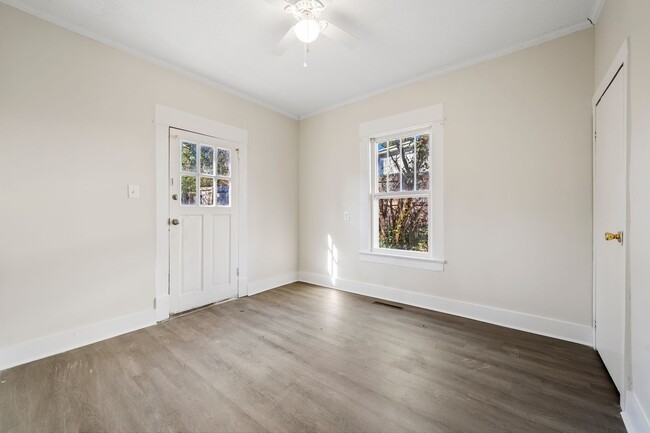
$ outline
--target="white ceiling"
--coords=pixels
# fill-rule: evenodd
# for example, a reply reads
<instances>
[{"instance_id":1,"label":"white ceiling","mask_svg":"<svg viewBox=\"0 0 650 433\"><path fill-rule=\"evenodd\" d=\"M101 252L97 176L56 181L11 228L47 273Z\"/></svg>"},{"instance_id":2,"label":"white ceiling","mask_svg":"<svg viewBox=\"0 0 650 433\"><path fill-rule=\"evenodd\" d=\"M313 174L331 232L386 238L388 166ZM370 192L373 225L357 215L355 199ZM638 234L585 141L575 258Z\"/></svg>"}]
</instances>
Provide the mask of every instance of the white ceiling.
<instances>
[{"instance_id":1,"label":"white ceiling","mask_svg":"<svg viewBox=\"0 0 650 433\"><path fill-rule=\"evenodd\" d=\"M603 0L335 0L323 1L327 6L321 17L359 37L361 41L353 51L322 36L312 44L308 68L302 67L303 47L297 42L281 57L272 55L271 51L295 21L291 16L261 0L0 0L11 5L109 44L144 56L241 94L294 117L304 117L401 84L486 59L588 27L588 17L595 22Z\"/></svg>"}]
</instances>

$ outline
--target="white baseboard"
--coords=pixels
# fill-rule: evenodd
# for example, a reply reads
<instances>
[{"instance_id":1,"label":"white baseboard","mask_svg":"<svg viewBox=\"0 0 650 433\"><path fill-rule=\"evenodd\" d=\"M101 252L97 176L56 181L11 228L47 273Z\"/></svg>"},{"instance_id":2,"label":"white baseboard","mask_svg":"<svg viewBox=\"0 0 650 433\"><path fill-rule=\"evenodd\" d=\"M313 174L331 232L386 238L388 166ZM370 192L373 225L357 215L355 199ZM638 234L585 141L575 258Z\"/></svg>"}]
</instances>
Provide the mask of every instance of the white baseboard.
<instances>
[{"instance_id":1,"label":"white baseboard","mask_svg":"<svg viewBox=\"0 0 650 433\"><path fill-rule=\"evenodd\" d=\"M587 345L593 346L593 329L588 326L536 316L444 298L355 281L338 279L334 283L329 276L304 272L281 275L248 283L248 294L252 295L298 281L302 281L353 293L446 313ZM157 322L162 311L168 311L169 296L156 297L156 309L148 310L80 328L29 341L0 349L0 371L12 367L140 329L153 325ZM634 433L649 433L647 419L633 393L628 407L623 414L626 423L635 427Z\"/></svg>"},{"instance_id":2,"label":"white baseboard","mask_svg":"<svg viewBox=\"0 0 650 433\"><path fill-rule=\"evenodd\" d=\"M633 391L627 391L626 394L625 405L626 405L625 409L621 414L628 433L650 433L650 418L644 411L636 395Z\"/></svg>"},{"instance_id":3,"label":"white baseboard","mask_svg":"<svg viewBox=\"0 0 650 433\"><path fill-rule=\"evenodd\" d=\"M300 281L337 289L348 292L446 313L524 331L590 346L593 347L593 328L589 326L502 309L455 300L356 281L340 279L333 280L329 276L300 271L299 276Z\"/></svg>"},{"instance_id":4,"label":"white baseboard","mask_svg":"<svg viewBox=\"0 0 650 433\"><path fill-rule=\"evenodd\" d=\"M156 324L156 311L152 309L75 329L36 339L3 348L0 348L0 371L19 365L77 348Z\"/></svg>"},{"instance_id":5,"label":"white baseboard","mask_svg":"<svg viewBox=\"0 0 650 433\"><path fill-rule=\"evenodd\" d=\"M254 281L248 283L248 295L250 296L278 287L298 281L298 273L296 272L286 274L272 277Z\"/></svg>"}]
</instances>

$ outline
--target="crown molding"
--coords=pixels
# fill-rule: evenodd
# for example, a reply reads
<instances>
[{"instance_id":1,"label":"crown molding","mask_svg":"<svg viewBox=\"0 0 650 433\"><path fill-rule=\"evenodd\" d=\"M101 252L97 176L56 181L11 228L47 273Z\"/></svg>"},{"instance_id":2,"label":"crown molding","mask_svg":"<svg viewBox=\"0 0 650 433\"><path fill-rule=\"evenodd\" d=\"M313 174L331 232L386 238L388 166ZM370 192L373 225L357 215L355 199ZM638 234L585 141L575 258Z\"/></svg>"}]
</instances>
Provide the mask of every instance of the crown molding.
<instances>
[{"instance_id":1,"label":"crown molding","mask_svg":"<svg viewBox=\"0 0 650 433\"><path fill-rule=\"evenodd\" d=\"M387 86L374 91L357 96L347 100L310 113L306 115L300 116L300 120L306 119L374 97L379 95L430 79L441 76L501 57L571 34L592 27L588 20L574 25L557 28L529 41L492 52L486 55L480 56L464 61L449 65L443 67L400 83Z\"/></svg>"},{"instance_id":2,"label":"crown molding","mask_svg":"<svg viewBox=\"0 0 650 433\"><path fill-rule=\"evenodd\" d=\"M589 17L589 19L593 22L594 26L597 22L602 11L605 1L606 0L594 0L594 5L592 9L592 11Z\"/></svg>"},{"instance_id":3,"label":"crown molding","mask_svg":"<svg viewBox=\"0 0 650 433\"><path fill-rule=\"evenodd\" d=\"M303 120L394 90L482 63L574 33L592 27L588 20L577 24L552 30L534 39L464 61L442 67L422 75L366 93L358 95L340 102L303 115L289 112L270 103L256 98L220 82L190 71L166 61L115 41L59 18L26 4L20 0L0 0L0 2L81 35L179 74L186 77L202 83L218 90L235 96L295 120ZM605 0L595 0L589 19L595 24L601 12Z\"/></svg>"},{"instance_id":4,"label":"crown molding","mask_svg":"<svg viewBox=\"0 0 650 433\"><path fill-rule=\"evenodd\" d=\"M299 116L266 102L246 94L227 85L201 75L190 71L166 61L110 39L82 27L76 25L35 8L19 0L0 0L0 2L23 12L41 19L93 40L161 67L169 70L223 92L238 97L254 104L265 108L295 120L299 120Z\"/></svg>"}]
</instances>

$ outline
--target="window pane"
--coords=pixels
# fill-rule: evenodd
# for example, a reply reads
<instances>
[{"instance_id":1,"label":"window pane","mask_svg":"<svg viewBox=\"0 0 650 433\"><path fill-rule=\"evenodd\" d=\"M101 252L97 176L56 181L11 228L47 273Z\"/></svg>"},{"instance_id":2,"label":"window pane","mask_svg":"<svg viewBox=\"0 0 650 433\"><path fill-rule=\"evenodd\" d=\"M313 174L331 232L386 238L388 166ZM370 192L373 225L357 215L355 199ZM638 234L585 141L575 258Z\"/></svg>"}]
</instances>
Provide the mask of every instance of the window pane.
<instances>
[{"instance_id":1,"label":"window pane","mask_svg":"<svg viewBox=\"0 0 650 433\"><path fill-rule=\"evenodd\" d=\"M415 138L413 137L402 138L401 145L401 155L402 177L402 191L410 191L414 190L415 172L414 168L415 160L414 162L415 150Z\"/></svg>"},{"instance_id":2,"label":"window pane","mask_svg":"<svg viewBox=\"0 0 650 433\"><path fill-rule=\"evenodd\" d=\"M225 179L217 179L217 206L230 206L230 181Z\"/></svg>"},{"instance_id":3,"label":"window pane","mask_svg":"<svg viewBox=\"0 0 650 433\"><path fill-rule=\"evenodd\" d=\"M377 145L377 183L377 192L387 192L387 176L386 172L387 168L387 155L386 142L382 142Z\"/></svg>"},{"instance_id":4,"label":"window pane","mask_svg":"<svg viewBox=\"0 0 650 433\"><path fill-rule=\"evenodd\" d=\"M430 189L430 136L428 135L421 135L416 137L417 165L417 190L426 190Z\"/></svg>"},{"instance_id":5,"label":"window pane","mask_svg":"<svg viewBox=\"0 0 650 433\"><path fill-rule=\"evenodd\" d=\"M217 170L217 174L220 176L225 176L230 177L230 150L226 149L220 149L219 147L218 151Z\"/></svg>"},{"instance_id":6,"label":"window pane","mask_svg":"<svg viewBox=\"0 0 650 433\"><path fill-rule=\"evenodd\" d=\"M214 176L215 174L214 148L214 147L206 145L201 145L201 163L200 161L201 169L201 173L204 174Z\"/></svg>"},{"instance_id":7,"label":"window pane","mask_svg":"<svg viewBox=\"0 0 650 433\"><path fill-rule=\"evenodd\" d=\"M192 206L196 205L196 176L192 176L183 175L181 178L181 205Z\"/></svg>"},{"instance_id":8,"label":"window pane","mask_svg":"<svg viewBox=\"0 0 650 433\"><path fill-rule=\"evenodd\" d=\"M214 206L214 197L215 193L214 188L214 179L207 177L200 177L200 206Z\"/></svg>"},{"instance_id":9,"label":"window pane","mask_svg":"<svg viewBox=\"0 0 650 433\"><path fill-rule=\"evenodd\" d=\"M389 142L388 151L388 168L387 172L388 178L388 191L393 192L401 191L400 180L401 161L400 154L400 140L393 140Z\"/></svg>"},{"instance_id":10,"label":"window pane","mask_svg":"<svg viewBox=\"0 0 650 433\"><path fill-rule=\"evenodd\" d=\"M196 150L197 145L195 143L185 142L181 142L181 171L188 172L197 172L196 162L197 154L196 156L197 148Z\"/></svg>"},{"instance_id":11,"label":"window pane","mask_svg":"<svg viewBox=\"0 0 650 433\"><path fill-rule=\"evenodd\" d=\"M402 198L398 199L378 199L379 239L379 247L383 248L412 251L428 252L428 198Z\"/></svg>"}]
</instances>

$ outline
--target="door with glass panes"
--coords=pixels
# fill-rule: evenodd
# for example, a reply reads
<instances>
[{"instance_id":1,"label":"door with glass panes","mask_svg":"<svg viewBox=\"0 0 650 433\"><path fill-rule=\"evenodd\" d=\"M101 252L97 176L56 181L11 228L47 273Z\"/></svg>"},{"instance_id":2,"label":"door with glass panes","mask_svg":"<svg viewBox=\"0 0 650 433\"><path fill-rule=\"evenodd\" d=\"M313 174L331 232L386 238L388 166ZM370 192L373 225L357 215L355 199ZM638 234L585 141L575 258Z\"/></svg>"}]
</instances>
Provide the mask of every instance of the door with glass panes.
<instances>
[{"instance_id":1,"label":"door with glass panes","mask_svg":"<svg viewBox=\"0 0 650 433\"><path fill-rule=\"evenodd\" d=\"M237 149L233 143L204 135L170 128L170 168L169 230L170 234L170 313L176 313L238 296L237 263L237 176L238 166Z\"/></svg>"}]
</instances>

